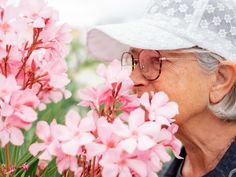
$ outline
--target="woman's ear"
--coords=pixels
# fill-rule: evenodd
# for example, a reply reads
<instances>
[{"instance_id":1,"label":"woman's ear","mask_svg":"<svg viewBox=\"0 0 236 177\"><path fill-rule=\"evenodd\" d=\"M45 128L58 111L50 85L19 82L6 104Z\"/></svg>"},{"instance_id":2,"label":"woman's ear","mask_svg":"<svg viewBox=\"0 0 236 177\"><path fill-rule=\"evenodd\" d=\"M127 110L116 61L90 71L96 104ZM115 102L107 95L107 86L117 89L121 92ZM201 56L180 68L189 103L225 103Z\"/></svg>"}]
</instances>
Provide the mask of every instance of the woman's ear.
<instances>
[{"instance_id":1,"label":"woman's ear","mask_svg":"<svg viewBox=\"0 0 236 177\"><path fill-rule=\"evenodd\" d=\"M236 82L236 65L230 62L226 61L223 62L222 61L216 73L216 75L215 80L212 86L210 93L210 102L214 104L215 104L221 101L227 93L229 93L233 86Z\"/></svg>"}]
</instances>

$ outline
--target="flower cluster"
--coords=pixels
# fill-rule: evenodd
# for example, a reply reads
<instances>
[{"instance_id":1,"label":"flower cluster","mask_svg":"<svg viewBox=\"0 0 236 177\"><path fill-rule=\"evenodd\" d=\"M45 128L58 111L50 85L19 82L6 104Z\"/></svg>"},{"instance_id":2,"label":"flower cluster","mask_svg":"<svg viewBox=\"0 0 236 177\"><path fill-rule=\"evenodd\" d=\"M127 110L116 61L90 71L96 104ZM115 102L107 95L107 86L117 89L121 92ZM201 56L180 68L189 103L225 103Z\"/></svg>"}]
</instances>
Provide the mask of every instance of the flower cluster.
<instances>
[{"instance_id":1,"label":"flower cluster","mask_svg":"<svg viewBox=\"0 0 236 177\"><path fill-rule=\"evenodd\" d=\"M17 6L9 5L6 0L0 0L0 139L1 147L5 147L9 143L16 145L22 145L24 141L24 137L20 129L28 130L37 118L37 114L36 109L44 109L49 102L57 102L64 97L69 97L71 93L64 88L69 82L67 74L67 67L64 58L67 52L65 44L71 41L70 30L66 24L61 25L57 24L58 18L58 13L41 0L21 0Z\"/></svg>"},{"instance_id":2,"label":"flower cluster","mask_svg":"<svg viewBox=\"0 0 236 177\"><path fill-rule=\"evenodd\" d=\"M37 125L36 133L40 141L35 143L30 146L29 150L33 155L38 157L44 163L50 160L55 156L58 170L61 173L69 172L78 177L84 176L125 177L153 177L158 175L155 173L162 169L162 164L170 160L170 156L167 152L167 149L171 148L178 159L181 145L174 135L179 127L174 122L175 115L178 114L178 107L176 103L169 101L167 95L163 92L158 92L153 95L146 93L140 98L131 93L133 83L129 77L131 71L127 69L121 69L121 64L116 59L106 68L102 63L98 68L97 73L104 78L105 82L93 88L85 89L79 91L79 95L81 99L80 105L90 107L90 110L84 118L81 118L77 111L70 110L65 117L65 125L59 124L54 120L50 125L44 121L40 121Z\"/></svg>"}]
</instances>

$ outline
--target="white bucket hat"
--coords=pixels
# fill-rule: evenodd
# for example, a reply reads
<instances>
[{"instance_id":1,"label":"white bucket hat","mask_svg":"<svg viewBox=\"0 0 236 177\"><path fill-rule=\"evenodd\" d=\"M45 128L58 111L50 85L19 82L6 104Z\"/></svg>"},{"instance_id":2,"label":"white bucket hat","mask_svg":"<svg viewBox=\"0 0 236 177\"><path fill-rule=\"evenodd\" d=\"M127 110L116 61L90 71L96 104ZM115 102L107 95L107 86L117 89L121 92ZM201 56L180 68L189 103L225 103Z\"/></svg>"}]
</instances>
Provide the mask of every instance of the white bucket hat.
<instances>
[{"instance_id":1,"label":"white bucket hat","mask_svg":"<svg viewBox=\"0 0 236 177\"><path fill-rule=\"evenodd\" d=\"M146 49L165 50L181 49L196 46L209 50L227 59L236 63L236 0L151 0L147 9L146 15L142 18L138 20L121 24L114 24L97 26L89 30L87 37L87 43L88 49L97 59L106 60L120 59L123 52L128 51L130 47Z\"/></svg>"}]
</instances>

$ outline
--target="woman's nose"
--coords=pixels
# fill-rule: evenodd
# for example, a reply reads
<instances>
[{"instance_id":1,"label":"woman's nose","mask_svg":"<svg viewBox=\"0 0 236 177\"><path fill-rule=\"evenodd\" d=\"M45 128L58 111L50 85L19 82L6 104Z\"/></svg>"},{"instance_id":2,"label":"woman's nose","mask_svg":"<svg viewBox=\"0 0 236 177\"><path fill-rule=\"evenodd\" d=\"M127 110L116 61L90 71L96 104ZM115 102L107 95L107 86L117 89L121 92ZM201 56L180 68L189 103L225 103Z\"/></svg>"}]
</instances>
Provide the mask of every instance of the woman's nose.
<instances>
[{"instance_id":1,"label":"woman's nose","mask_svg":"<svg viewBox=\"0 0 236 177\"><path fill-rule=\"evenodd\" d=\"M133 81L134 82L134 86L144 86L148 84L148 80L146 80L144 76L142 74L139 68L140 67L135 67L130 76L130 77Z\"/></svg>"}]
</instances>

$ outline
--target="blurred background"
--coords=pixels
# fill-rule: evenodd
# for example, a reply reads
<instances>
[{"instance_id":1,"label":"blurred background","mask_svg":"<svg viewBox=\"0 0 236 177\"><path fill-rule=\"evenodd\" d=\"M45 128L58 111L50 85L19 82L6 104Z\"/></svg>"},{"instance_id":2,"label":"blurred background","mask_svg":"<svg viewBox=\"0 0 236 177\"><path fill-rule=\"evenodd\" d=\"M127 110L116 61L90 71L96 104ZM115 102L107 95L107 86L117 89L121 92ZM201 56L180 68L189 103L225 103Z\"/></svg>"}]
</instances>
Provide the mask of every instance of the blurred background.
<instances>
[{"instance_id":1,"label":"blurred background","mask_svg":"<svg viewBox=\"0 0 236 177\"><path fill-rule=\"evenodd\" d=\"M59 11L60 17L60 21L68 23L72 27L73 31L73 40L70 47L70 53L68 59L70 70L76 70L80 73L74 73L76 76L76 83L81 86L88 85L93 85L100 81L96 76L94 78L94 69L93 65L97 63L93 59L89 54L86 49L86 33L92 26L105 24L112 23L120 23L141 17L144 13L145 7L148 1L149 0L139 0L138 4L137 1L133 0L70 0L48 0L49 5L53 7ZM86 78L90 78L89 80Z\"/></svg>"},{"instance_id":2,"label":"blurred background","mask_svg":"<svg viewBox=\"0 0 236 177\"><path fill-rule=\"evenodd\" d=\"M100 80L95 75L94 77L95 65L99 62L94 60L89 54L86 49L86 33L92 26L105 24L112 23L119 23L141 17L144 13L145 7L148 1L149 0L139 0L137 4L137 0L48 0L49 5L53 7L59 11L60 16L60 20L67 23L72 26L73 32L73 40L70 47L70 53L67 60L70 68L70 71L74 71L73 76L77 85L82 87L84 86L97 84Z\"/></svg>"},{"instance_id":3,"label":"blurred background","mask_svg":"<svg viewBox=\"0 0 236 177\"><path fill-rule=\"evenodd\" d=\"M82 88L94 86L102 82L102 79L96 75L96 68L101 61L96 60L94 57L90 56L87 51L86 44L86 33L92 26L114 23L120 23L136 19L142 17L144 14L149 0L80 0L45 0L48 4L59 12L60 23L67 23L71 26L72 30L73 39L68 48L69 52L66 58L68 65L68 70L71 81L67 88L72 92L72 96L70 99L64 100L58 103L49 105L45 111L40 112L40 119L46 119L50 121L49 119L56 118L59 122L63 122L64 116L70 107L74 107L82 113L88 111L76 105L79 101L77 94L77 91ZM19 0L10 0L14 5L18 4Z\"/></svg>"},{"instance_id":4,"label":"blurred background","mask_svg":"<svg viewBox=\"0 0 236 177\"><path fill-rule=\"evenodd\" d=\"M61 23L68 23L72 28L73 40L69 47L69 53L66 59L67 60L69 69L68 69L71 81L69 88L72 92L72 98L66 101L65 100L55 106L59 108L50 110L55 111L52 115L58 114L59 117L62 118L64 114L68 109L68 107L75 106L79 101L77 95L77 91L81 88L94 86L97 84L102 82L101 78L96 75L96 70L97 64L102 63L88 54L86 47L86 32L92 27L97 25L101 25L111 23L120 23L142 17L144 15L148 0L81 0L47 0L48 4L54 8L59 11L59 15ZM75 109L78 109L82 115L87 111L80 107L76 107Z\"/></svg>"},{"instance_id":5,"label":"blurred background","mask_svg":"<svg viewBox=\"0 0 236 177\"><path fill-rule=\"evenodd\" d=\"M77 109L82 113L87 111L80 107L76 106L79 101L77 95L77 91L81 88L94 86L103 81L96 74L96 70L97 64L102 63L88 54L86 47L86 33L92 26L113 23L120 23L142 17L144 15L148 0L79 0L46 0L50 6L59 11L60 23L68 23L72 27L72 31L73 39L71 43L68 47L69 49L69 53L66 58L68 65L68 69L71 80L71 82L67 88L72 91L72 96L70 99L61 101L60 103L54 104L49 106L47 110L40 113L42 117L49 117L53 116L62 121L64 114L68 111L69 107L73 106ZM14 3L18 3L20 0L14 0Z\"/></svg>"}]
</instances>

